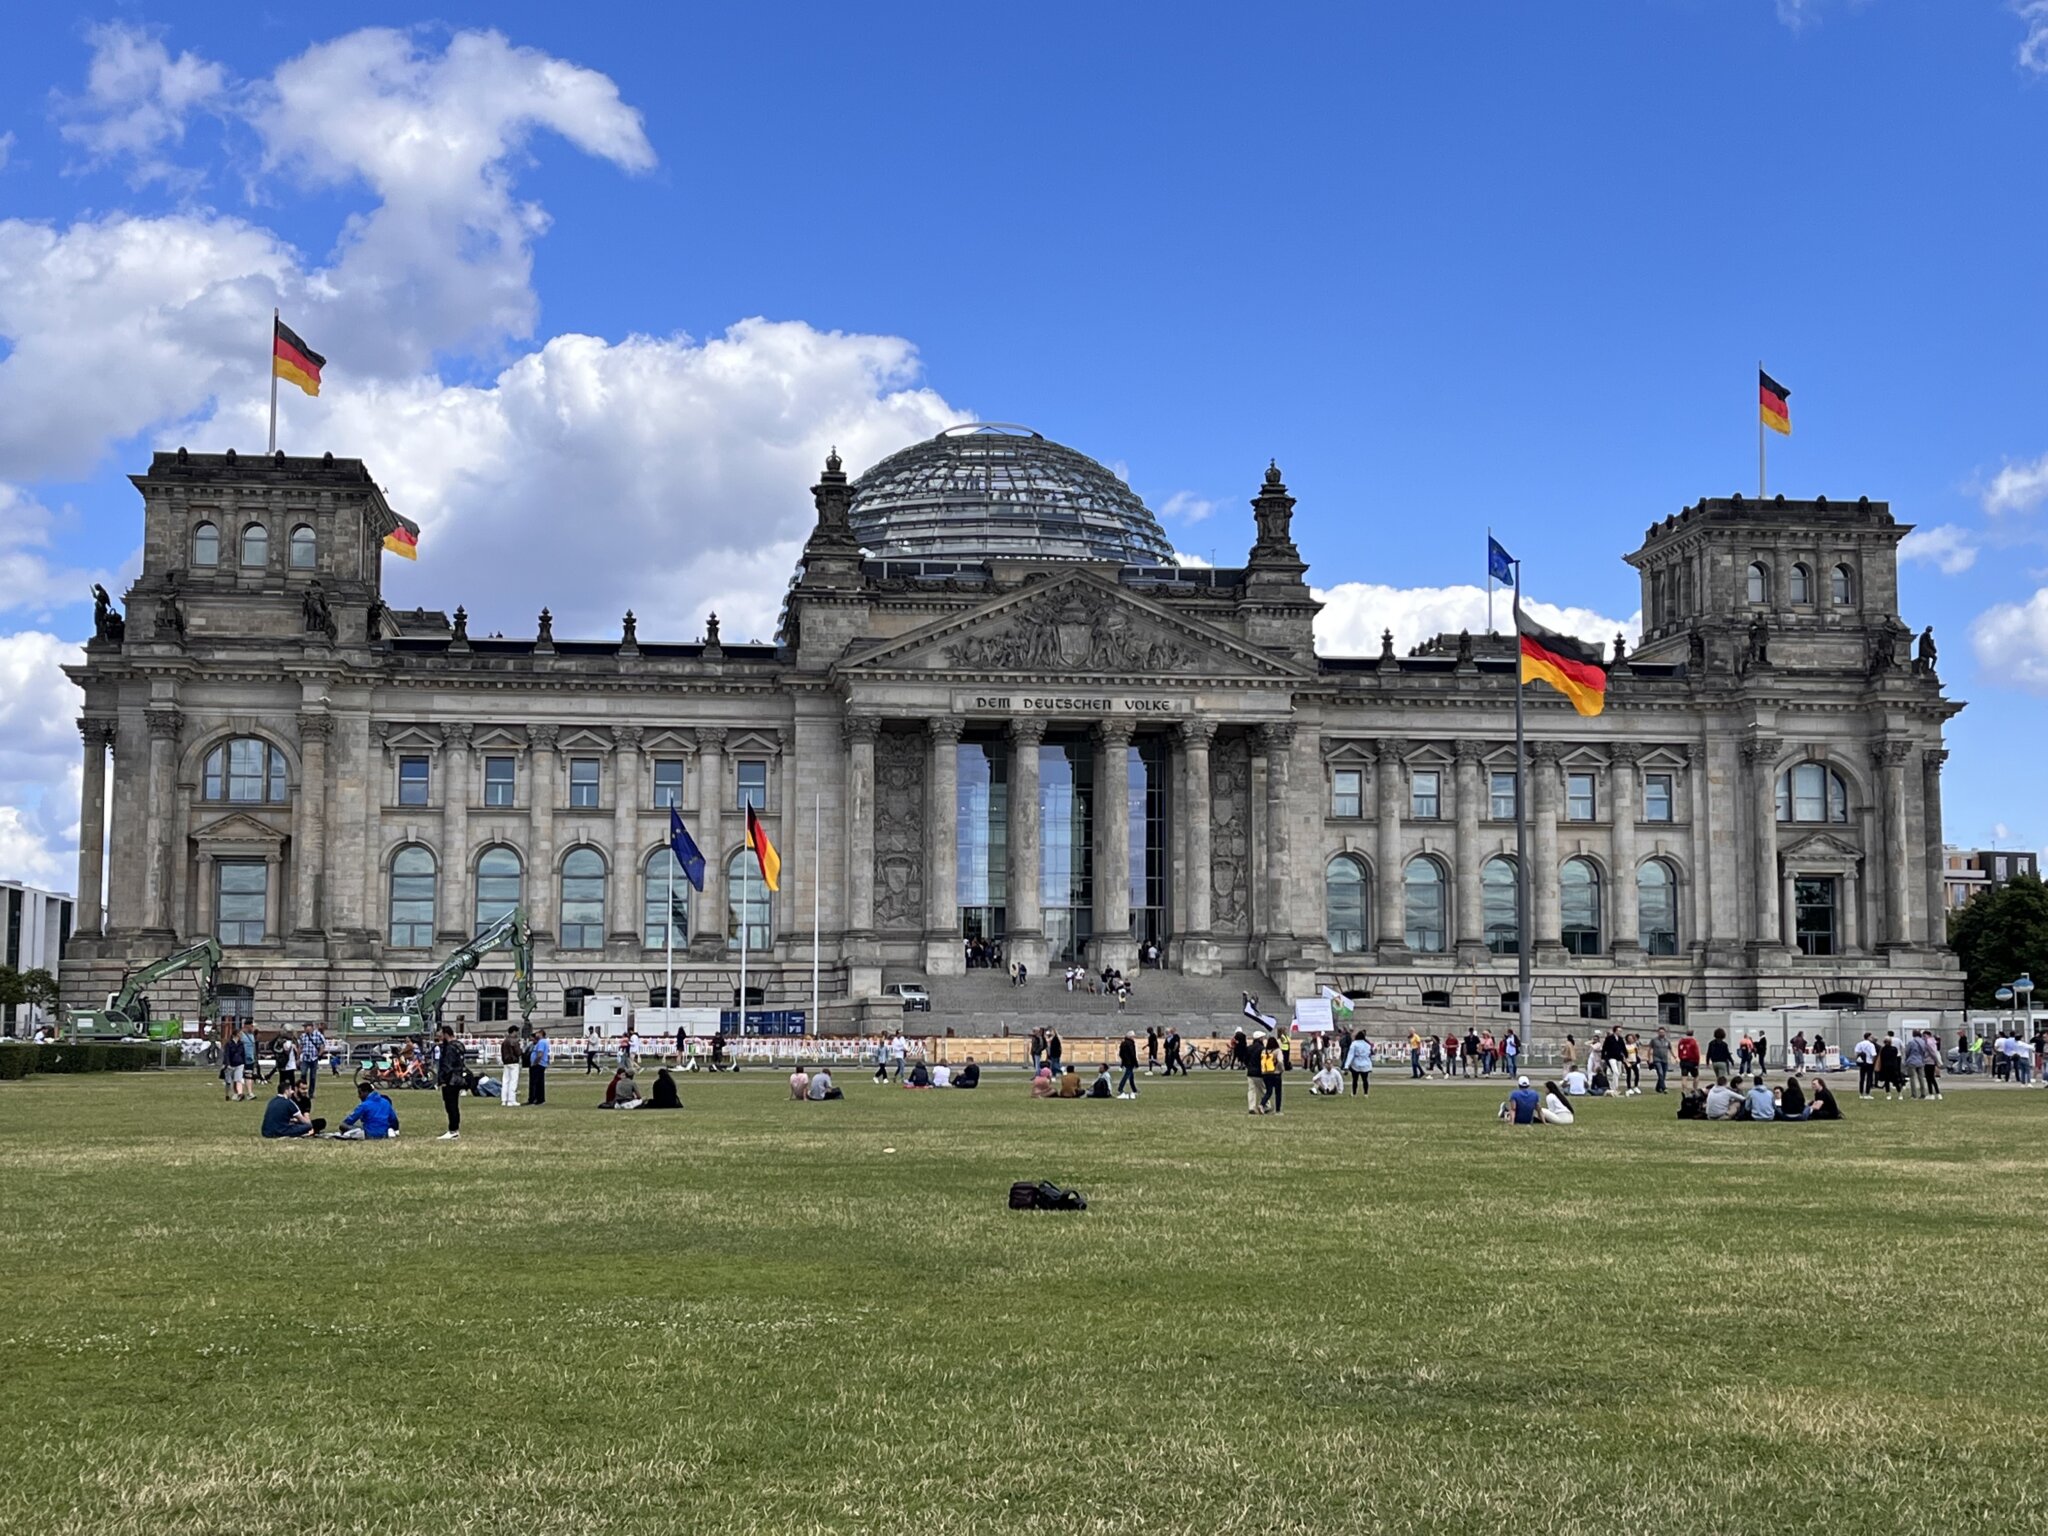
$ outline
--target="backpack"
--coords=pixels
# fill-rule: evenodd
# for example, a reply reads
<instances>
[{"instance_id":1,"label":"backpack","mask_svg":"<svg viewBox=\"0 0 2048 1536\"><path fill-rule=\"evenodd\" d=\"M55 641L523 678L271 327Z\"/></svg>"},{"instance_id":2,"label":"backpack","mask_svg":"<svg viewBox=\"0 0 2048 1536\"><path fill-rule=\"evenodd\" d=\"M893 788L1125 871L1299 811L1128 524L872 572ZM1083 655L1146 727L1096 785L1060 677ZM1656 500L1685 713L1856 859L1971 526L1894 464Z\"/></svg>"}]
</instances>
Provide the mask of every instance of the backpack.
<instances>
[{"instance_id":1,"label":"backpack","mask_svg":"<svg viewBox=\"0 0 2048 1536\"><path fill-rule=\"evenodd\" d=\"M1078 1190L1064 1189L1048 1181L1018 1181L1009 1188L1008 1207L1013 1210L1086 1210L1088 1205L1085 1198Z\"/></svg>"}]
</instances>

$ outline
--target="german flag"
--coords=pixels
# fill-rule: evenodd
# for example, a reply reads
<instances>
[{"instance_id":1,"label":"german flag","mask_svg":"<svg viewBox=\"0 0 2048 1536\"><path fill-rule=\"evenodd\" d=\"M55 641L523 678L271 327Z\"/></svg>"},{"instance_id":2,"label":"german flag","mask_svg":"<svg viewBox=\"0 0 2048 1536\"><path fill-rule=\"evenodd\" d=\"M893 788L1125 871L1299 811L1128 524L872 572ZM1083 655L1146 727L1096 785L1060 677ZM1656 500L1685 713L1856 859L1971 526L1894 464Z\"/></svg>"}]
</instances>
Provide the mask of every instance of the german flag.
<instances>
[{"instance_id":1,"label":"german flag","mask_svg":"<svg viewBox=\"0 0 2048 1536\"><path fill-rule=\"evenodd\" d=\"M1602 713L1606 683L1606 671L1578 640L1560 635L1533 621L1517 607L1516 620L1519 638L1521 683L1541 681L1563 693L1581 716L1594 716Z\"/></svg>"},{"instance_id":2,"label":"german flag","mask_svg":"<svg viewBox=\"0 0 2048 1536\"><path fill-rule=\"evenodd\" d=\"M754 807L750 804L747 809L747 839L755 852L762 876L770 891L779 893L780 858L756 814Z\"/></svg>"},{"instance_id":3,"label":"german flag","mask_svg":"<svg viewBox=\"0 0 2048 1536\"><path fill-rule=\"evenodd\" d=\"M327 359L312 350L274 314L273 369L274 376L295 384L310 396L318 396L321 370Z\"/></svg>"},{"instance_id":4,"label":"german flag","mask_svg":"<svg viewBox=\"0 0 2048 1536\"><path fill-rule=\"evenodd\" d=\"M417 524L402 516L394 513L398 526L383 538L383 549L409 560L416 560L419 529Z\"/></svg>"},{"instance_id":5,"label":"german flag","mask_svg":"<svg viewBox=\"0 0 2048 1536\"><path fill-rule=\"evenodd\" d=\"M1791 433L1789 418L1789 390L1775 381L1770 375L1759 369L1759 395L1760 413L1763 424L1785 436Z\"/></svg>"}]
</instances>

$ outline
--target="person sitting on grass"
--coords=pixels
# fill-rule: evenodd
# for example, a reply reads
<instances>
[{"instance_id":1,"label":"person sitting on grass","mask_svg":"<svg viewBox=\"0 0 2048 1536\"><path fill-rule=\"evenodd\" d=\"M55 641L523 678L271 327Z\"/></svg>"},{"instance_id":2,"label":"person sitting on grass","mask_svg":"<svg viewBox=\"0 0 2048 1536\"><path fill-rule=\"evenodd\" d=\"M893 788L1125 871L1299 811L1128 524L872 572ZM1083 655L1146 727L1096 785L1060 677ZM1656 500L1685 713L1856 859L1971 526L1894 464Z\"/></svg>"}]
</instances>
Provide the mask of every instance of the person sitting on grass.
<instances>
[{"instance_id":1,"label":"person sitting on grass","mask_svg":"<svg viewBox=\"0 0 2048 1536\"><path fill-rule=\"evenodd\" d=\"M932 1087L931 1074L925 1060L919 1059L911 1068L904 1082L905 1087L911 1089L928 1089Z\"/></svg>"},{"instance_id":2,"label":"person sitting on grass","mask_svg":"<svg viewBox=\"0 0 2048 1536\"><path fill-rule=\"evenodd\" d=\"M1059 1097L1063 1099L1077 1099L1083 1096L1084 1091L1077 1067L1068 1062L1060 1079L1059 1086Z\"/></svg>"},{"instance_id":3,"label":"person sitting on grass","mask_svg":"<svg viewBox=\"0 0 2048 1536\"><path fill-rule=\"evenodd\" d=\"M1035 1099L1048 1099L1056 1097L1058 1093L1058 1086L1049 1067L1041 1067L1033 1077L1030 1089L1031 1096Z\"/></svg>"},{"instance_id":4,"label":"person sitting on grass","mask_svg":"<svg viewBox=\"0 0 2048 1536\"><path fill-rule=\"evenodd\" d=\"M1808 1106L1798 1078L1794 1076L1788 1076L1778 1097L1777 1108L1777 1117L1782 1120L1802 1120L1807 1118Z\"/></svg>"},{"instance_id":5,"label":"person sitting on grass","mask_svg":"<svg viewBox=\"0 0 2048 1536\"><path fill-rule=\"evenodd\" d=\"M1596 1097L1608 1096L1611 1091L1611 1080L1603 1065L1594 1069L1587 1091L1588 1095Z\"/></svg>"},{"instance_id":6,"label":"person sitting on grass","mask_svg":"<svg viewBox=\"0 0 2048 1536\"><path fill-rule=\"evenodd\" d=\"M952 1072L949 1064L942 1062L933 1066L931 1070L931 1086L936 1089L943 1089L952 1085Z\"/></svg>"},{"instance_id":7,"label":"person sitting on grass","mask_svg":"<svg viewBox=\"0 0 2048 1536\"><path fill-rule=\"evenodd\" d=\"M808 1096L811 1101L818 1102L843 1099L843 1092L834 1084L828 1068L821 1066L818 1070L811 1075Z\"/></svg>"},{"instance_id":8,"label":"person sitting on grass","mask_svg":"<svg viewBox=\"0 0 2048 1536\"><path fill-rule=\"evenodd\" d=\"M1575 1123L1575 1114L1559 1084L1553 1080L1546 1080L1539 1115L1541 1123L1548 1125L1569 1126Z\"/></svg>"},{"instance_id":9,"label":"person sitting on grass","mask_svg":"<svg viewBox=\"0 0 2048 1536\"><path fill-rule=\"evenodd\" d=\"M1572 1097L1587 1096L1590 1090L1590 1084L1584 1072L1574 1065L1564 1076L1562 1090L1565 1095Z\"/></svg>"},{"instance_id":10,"label":"person sitting on grass","mask_svg":"<svg viewBox=\"0 0 2048 1536\"><path fill-rule=\"evenodd\" d=\"M1706 1108L1708 1093L1695 1086L1682 1089L1676 1117L1683 1120L1704 1120L1708 1118Z\"/></svg>"},{"instance_id":11,"label":"person sitting on grass","mask_svg":"<svg viewBox=\"0 0 2048 1536\"><path fill-rule=\"evenodd\" d=\"M972 1089L978 1087L980 1076L980 1067L970 1054L958 1073L953 1077L952 1086L962 1089Z\"/></svg>"},{"instance_id":12,"label":"person sitting on grass","mask_svg":"<svg viewBox=\"0 0 2048 1536\"><path fill-rule=\"evenodd\" d=\"M669 1109L680 1110L683 1106L677 1085L669 1067L663 1066L658 1071L652 1089L651 1099L642 1103L638 1107L659 1110Z\"/></svg>"},{"instance_id":13,"label":"person sitting on grass","mask_svg":"<svg viewBox=\"0 0 2048 1536\"><path fill-rule=\"evenodd\" d=\"M620 1066L616 1070L607 1085L601 1109L617 1109L630 1107L638 1103L640 1095L630 1070Z\"/></svg>"},{"instance_id":14,"label":"person sitting on grass","mask_svg":"<svg viewBox=\"0 0 2048 1536\"><path fill-rule=\"evenodd\" d=\"M1540 1106L1540 1097L1532 1087L1528 1076L1517 1077L1517 1085L1500 1109L1500 1119L1517 1126L1531 1125L1537 1123Z\"/></svg>"},{"instance_id":15,"label":"person sitting on grass","mask_svg":"<svg viewBox=\"0 0 2048 1536\"><path fill-rule=\"evenodd\" d=\"M324 1132L326 1121L309 1118L303 1101L284 1091L284 1083L280 1077L279 1092L266 1104L260 1132L265 1140L303 1137Z\"/></svg>"},{"instance_id":16,"label":"person sitting on grass","mask_svg":"<svg viewBox=\"0 0 2048 1536\"><path fill-rule=\"evenodd\" d=\"M1777 1119L1776 1101L1771 1090L1762 1076L1758 1075L1753 1081L1735 1115L1735 1119L1759 1122L1768 1122Z\"/></svg>"},{"instance_id":17,"label":"person sitting on grass","mask_svg":"<svg viewBox=\"0 0 2048 1536\"><path fill-rule=\"evenodd\" d=\"M395 1107L388 1097L370 1083L357 1084L359 1103L342 1122L342 1128L337 1134L340 1139L390 1139L399 1136L399 1124Z\"/></svg>"},{"instance_id":18,"label":"person sitting on grass","mask_svg":"<svg viewBox=\"0 0 2048 1536\"><path fill-rule=\"evenodd\" d=\"M1317 1096L1336 1096L1342 1091L1342 1076L1334 1065L1327 1061L1324 1066L1313 1077L1311 1083L1311 1094Z\"/></svg>"},{"instance_id":19,"label":"person sitting on grass","mask_svg":"<svg viewBox=\"0 0 2048 1536\"><path fill-rule=\"evenodd\" d=\"M1843 1116L1838 1102L1824 1079L1814 1078L1812 1084L1811 1100L1805 1117L1810 1120L1841 1120Z\"/></svg>"},{"instance_id":20,"label":"person sitting on grass","mask_svg":"<svg viewBox=\"0 0 2048 1536\"><path fill-rule=\"evenodd\" d=\"M1115 1096L1111 1081L1110 1068L1108 1063L1101 1063L1099 1070L1099 1075L1088 1091L1088 1097L1096 1099L1109 1099Z\"/></svg>"},{"instance_id":21,"label":"person sitting on grass","mask_svg":"<svg viewBox=\"0 0 2048 1536\"><path fill-rule=\"evenodd\" d=\"M1719 1081L1707 1090L1704 1106L1705 1118L1709 1120L1734 1120L1742 1104L1741 1095L1743 1080L1738 1076L1732 1083Z\"/></svg>"},{"instance_id":22,"label":"person sitting on grass","mask_svg":"<svg viewBox=\"0 0 2048 1536\"><path fill-rule=\"evenodd\" d=\"M789 1079L790 1099L800 1101L807 1099L811 1078L801 1064L791 1074Z\"/></svg>"}]
</instances>

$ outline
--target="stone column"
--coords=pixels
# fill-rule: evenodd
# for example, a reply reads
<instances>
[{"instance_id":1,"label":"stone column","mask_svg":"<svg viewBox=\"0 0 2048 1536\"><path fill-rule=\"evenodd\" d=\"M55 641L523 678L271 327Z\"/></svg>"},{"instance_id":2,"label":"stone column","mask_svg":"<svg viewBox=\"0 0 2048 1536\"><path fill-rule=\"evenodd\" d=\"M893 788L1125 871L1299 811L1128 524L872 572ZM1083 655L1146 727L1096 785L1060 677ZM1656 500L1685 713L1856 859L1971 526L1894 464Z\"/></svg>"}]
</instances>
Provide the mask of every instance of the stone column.
<instances>
[{"instance_id":1,"label":"stone column","mask_svg":"<svg viewBox=\"0 0 2048 1536\"><path fill-rule=\"evenodd\" d=\"M1480 810L1483 794L1480 772L1483 744L1475 740L1459 740L1454 743L1455 849L1454 881L1456 916L1455 931L1459 961L1468 964L1477 964L1486 954L1479 851Z\"/></svg>"},{"instance_id":2,"label":"stone column","mask_svg":"<svg viewBox=\"0 0 2048 1536\"><path fill-rule=\"evenodd\" d=\"M325 926L322 896L326 881L325 832L327 817L327 749L334 725L330 716L323 712L301 714L297 720L301 753L300 780L293 820L294 914L292 932L298 954L308 942L316 946ZM365 857L374 862L382 850L372 848L365 850Z\"/></svg>"},{"instance_id":3,"label":"stone column","mask_svg":"<svg viewBox=\"0 0 2048 1536\"><path fill-rule=\"evenodd\" d=\"M1873 750L1873 758L1882 771L1885 865L1885 942L1888 947L1907 948L1913 944L1905 779L1905 763L1910 744L1902 741L1882 741Z\"/></svg>"},{"instance_id":4,"label":"stone column","mask_svg":"<svg viewBox=\"0 0 2048 1536\"><path fill-rule=\"evenodd\" d=\"M471 906L473 887L467 815L471 796L471 758L472 726L466 722L456 722L444 727L442 785L442 850L437 872L437 889L441 940L464 944L476 934Z\"/></svg>"},{"instance_id":5,"label":"stone column","mask_svg":"<svg viewBox=\"0 0 2048 1536\"><path fill-rule=\"evenodd\" d=\"M925 920L924 969L935 976L958 976L967 969L967 960L960 943L960 727L966 723L957 715L935 715L928 724L932 741L931 771L925 775L925 843L924 866Z\"/></svg>"},{"instance_id":6,"label":"stone column","mask_svg":"<svg viewBox=\"0 0 2048 1536\"><path fill-rule=\"evenodd\" d=\"M1184 893L1187 928L1180 947L1182 971L1197 974L1215 974L1218 970L1211 933L1213 919L1212 832L1213 811L1210 748L1215 732L1214 723L1192 718L1179 724L1184 776L1183 791L1177 813L1183 825L1185 856Z\"/></svg>"},{"instance_id":7,"label":"stone column","mask_svg":"<svg viewBox=\"0 0 2048 1536\"><path fill-rule=\"evenodd\" d=\"M1617 955L1634 955L1640 951L1636 870L1637 775L1640 750L1633 743L1620 742L1610 748L1610 804L1611 834L1609 931L1612 935L1610 949Z\"/></svg>"},{"instance_id":8,"label":"stone column","mask_svg":"<svg viewBox=\"0 0 2048 1536\"><path fill-rule=\"evenodd\" d=\"M281 937L281 853L274 847L265 854L266 877L265 896L265 939L267 943L277 943Z\"/></svg>"},{"instance_id":9,"label":"stone column","mask_svg":"<svg viewBox=\"0 0 2048 1536\"><path fill-rule=\"evenodd\" d=\"M554 863L554 816L557 792L556 745L560 728L549 723L529 726L531 795L529 811L529 843L525 885L526 903L532 935L536 941L553 940L556 886Z\"/></svg>"},{"instance_id":10,"label":"stone column","mask_svg":"<svg viewBox=\"0 0 2048 1536\"><path fill-rule=\"evenodd\" d=\"M609 944L620 958L637 958L642 945L639 917L641 862L637 831L637 813L641 803L640 746L643 730L634 724L613 727L615 754L614 785L614 825L610 863Z\"/></svg>"},{"instance_id":11,"label":"stone column","mask_svg":"<svg viewBox=\"0 0 2048 1536\"><path fill-rule=\"evenodd\" d=\"M1006 949L1010 959L1023 961L1034 973L1042 975L1046 964L1040 886L1040 752L1046 727L1040 719L1018 719L1011 722L1007 812Z\"/></svg>"},{"instance_id":12,"label":"stone column","mask_svg":"<svg viewBox=\"0 0 2048 1536\"><path fill-rule=\"evenodd\" d=\"M1406 954L1404 889L1402 863L1402 824L1405 808L1404 758L1409 744L1400 738L1386 738L1377 743L1376 791L1375 922L1381 960Z\"/></svg>"},{"instance_id":13,"label":"stone column","mask_svg":"<svg viewBox=\"0 0 2048 1536\"><path fill-rule=\"evenodd\" d=\"M1760 946L1781 946L1779 886L1776 821L1775 762L1780 747L1777 738L1753 737L1742 744L1742 755L1748 777L1751 812L1751 858L1754 875L1755 903L1751 940Z\"/></svg>"},{"instance_id":14,"label":"stone column","mask_svg":"<svg viewBox=\"0 0 2048 1536\"><path fill-rule=\"evenodd\" d=\"M117 726L113 720L83 718L78 722L83 743L83 764L77 896L74 932L81 936L99 936L103 927L101 897L104 875L106 778L108 755L117 738Z\"/></svg>"},{"instance_id":15,"label":"stone column","mask_svg":"<svg viewBox=\"0 0 2048 1536\"><path fill-rule=\"evenodd\" d=\"M1258 726L1257 741L1267 760L1265 821L1266 863L1265 929L1267 939L1293 939L1292 894L1296 877L1290 821L1291 758L1297 728L1289 721Z\"/></svg>"},{"instance_id":16,"label":"stone column","mask_svg":"<svg viewBox=\"0 0 2048 1536\"><path fill-rule=\"evenodd\" d=\"M1560 752L1556 742L1531 742L1526 745L1531 783L1517 786L1517 792L1529 795L1531 905L1535 921L1532 948L1553 963L1562 959L1561 922L1557 820Z\"/></svg>"},{"instance_id":17,"label":"stone column","mask_svg":"<svg viewBox=\"0 0 2048 1536\"><path fill-rule=\"evenodd\" d=\"M726 954L729 914L726 893L726 847L722 826L726 784L723 753L726 731L718 728L700 728L694 733L698 750L697 799L694 820L689 829L706 861L704 890L689 894L689 950L700 958L719 959Z\"/></svg>"},{"instance_id":18,"label":"stone column","mask_svg":"<svg viewBox=\"0 0 2048 1536\"><path fill-rule=\"evenodd\" d=\"M1779 879L1780 942L1788 952L1798 952L1796 891L1793 873L1787 869Z\"/></svg>"},{"instance_id":19,"label":"stone column","mask_svg":"<svg viewBox=\"0 0 2048 1536\"><path fill-rule=\"evenodd\" d=\"M1127 721L1105 720L1098 723L1094 775L1094 957L1097 968L1114 967L1127 972L1135 968L1136 947L1131 937L1129 759L1133 727Z\"/></svg>"},{"instance_id":20,"label":"stone column","mask_svg":"<svg viewBox=\"0 0 2048 1536\"><path fill-rule=\"evenodd\" d=\"M173 833L172 798L175 792L175 755L183 718L176 708L151 706L145 713L149 733L147 855L144 891L144 926L159 934L176 931L170 907L172 887Z\"/></svg>"},{"instance_id":21,"label":"stone column","mask_svg":"<svg viewBox=\"0 0 2048 1536\"><path fill-rule=\"evenodd\" d=\"M1860 904L1861 898L1860 883L1856 872L1852 867L1843 876L1843 898L1841 911L1843 926L1843 952L1850 954L1860 953L1863 948Z\"/></svg>"},{"instance_id":22,"label":"stone column","mask_svg":"<svg viewBox=\"0 0 2048 1536\"><path fill-rule=\"evenodd\" d=\"M1922 775L1925 902L1925 941L1930 948L1947 949L1946 901L1941 774L1948 752L1939 748L1923 750L1921 755Z\"/></svg>"},{"instance_id":23,"label":"stone column","mask_svg":"<svg viewBox=\"0 0 2048 1536\"><path fill-rule=\"evenodd\" d=\"M872 942L874 935L874 834L875 744L881 724L878 716L857 714L847 716L843 726L846 755L848 942Z\"/></svg>"}]
</instances>

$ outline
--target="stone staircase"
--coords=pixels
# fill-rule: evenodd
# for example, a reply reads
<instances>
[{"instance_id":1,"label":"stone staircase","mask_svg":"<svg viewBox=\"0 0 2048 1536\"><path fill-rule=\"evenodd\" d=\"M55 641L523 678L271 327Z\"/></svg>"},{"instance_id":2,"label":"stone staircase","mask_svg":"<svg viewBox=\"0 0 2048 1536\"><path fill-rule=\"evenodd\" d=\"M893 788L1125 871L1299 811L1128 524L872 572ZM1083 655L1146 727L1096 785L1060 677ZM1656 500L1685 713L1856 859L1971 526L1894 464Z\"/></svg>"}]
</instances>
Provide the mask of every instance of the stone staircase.
<instances>
[{"instance_id":1,"label":"stone staircase","mask_svg":"<svg viewBox=\"0 0 2048 1536\"><path fill-rule=\"evenodd\" d=\"M1178 1027L1184 1036L1227 1035L1242 1023L1242 994L1250 992L1264 1012L1280 1016L1285 1008L1275 988L1261 973L1246 969L1206 978L1159 971L1132 972L1130 1001L1120 1014L1113 997L1067 991L1057 973L1049 979L1032 978L1023 988L1012 987L1003 971L976 970L958 977L887 976L885 980L917 980L927 987L932 999L931 1015L906 1015L907 1030L987 1037L1028 1035L1034 1027L1048 1027L1074 1039L1119 1036L1127 1030L1143 1035L1147 1027Z\"/></svg>"}]
</instances>

